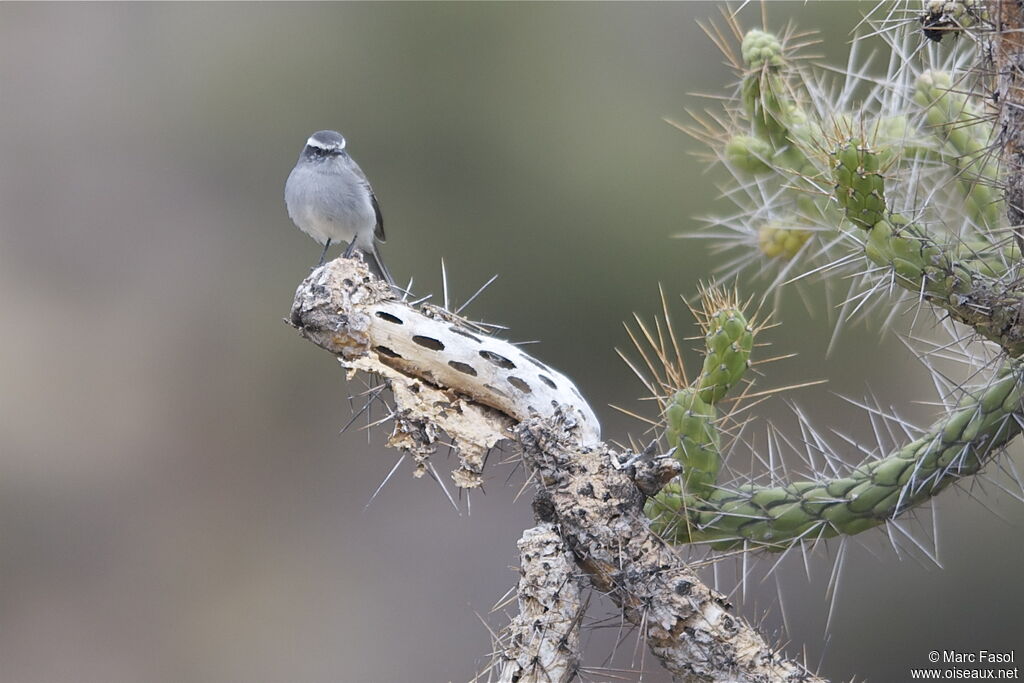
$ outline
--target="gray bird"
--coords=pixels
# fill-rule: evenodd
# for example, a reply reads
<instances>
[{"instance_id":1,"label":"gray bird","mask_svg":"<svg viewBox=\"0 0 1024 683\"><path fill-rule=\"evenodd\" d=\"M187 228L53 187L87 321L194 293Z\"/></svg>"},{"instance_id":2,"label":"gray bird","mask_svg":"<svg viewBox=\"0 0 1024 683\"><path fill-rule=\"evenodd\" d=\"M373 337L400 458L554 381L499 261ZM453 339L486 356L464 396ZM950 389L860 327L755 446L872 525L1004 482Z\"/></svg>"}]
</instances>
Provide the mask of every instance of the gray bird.
<instances>
[{"instance_id":1,"label":"gray bird","mask_svg":"<svg viewBox=\"0 0 1024 683\"><path fill-rule=\"evenodd\" d=\"M336 131L325 130L314 133L308 140L286 182L285 197L288 212L295 225L325 247L320 260L321 266L331 244L343 241L349 243L343 255L347 259L356 248L365 255L369 269L393 286L394 281L381 258L377 246L385 237L381 214L377 200L365 175L346 151L346 139Z\"/></svg>"}]
</instances>

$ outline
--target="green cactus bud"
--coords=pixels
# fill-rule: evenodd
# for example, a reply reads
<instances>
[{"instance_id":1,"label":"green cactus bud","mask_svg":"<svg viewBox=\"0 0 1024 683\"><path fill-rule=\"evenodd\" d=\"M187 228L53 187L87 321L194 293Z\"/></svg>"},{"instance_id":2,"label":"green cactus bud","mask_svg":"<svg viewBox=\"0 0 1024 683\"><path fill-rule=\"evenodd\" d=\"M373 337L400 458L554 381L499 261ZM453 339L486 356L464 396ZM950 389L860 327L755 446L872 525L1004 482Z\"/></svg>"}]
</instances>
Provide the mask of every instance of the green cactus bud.
<instances>
[{"instance_id":1,"label":"green cactus bud","mask_svg":"<svg viewBox=\"0 0 1024 683\"><path fill-rule=\"evenodd\" d=\"M697 382L701 399L708 404L717 403L741 379L747 368L751 350L753 345L753 332L741 310L733 305L718 309L704 320L706 353L702 372Z\"/></svg>"},{"instance_id":2,"label":"green cactus bud","mask_svg":"<svg viewBox=\"0 0 1024 683\"><path fill-rule=\"evenodd\" d=\"M774 152L770 143L757 137L746 135L738 135L731 138L725 146L725 156L729 164L738 169L750 174L760 174L772 171L768 162L772 157Z\"/></svg>"},{"instance_id":3,"label":"green cactus bud","mask_svg":"<svg viewBox=\"0 0 1024 683\"><path fill-rule=\"evenodd\" d=\"M811 237L812 233L810 230L788 227L778 222L771 222L762 226L758 231L758 245L761 252L769 258L787 261L793 259Z\"/></svg>"},{"instance_id":4,"label":"green cactus bud","mask_svg":"<svg viewBox=\"0 0 1024 683\"><path fill-rule=\"evenodd\" d=\"M880 172L881 161L878 154L854 137L836 146L832 154L833 164L833 180L835 184L835 196L839 204L844 208L848 219L861 228L869 230L886 216L886 211L884 179Z\"/></svg>"},{"instance_id":5,"label":"green cactus bud","mask_svg":"<svg viewBox=\"0 0 1024 683\"><path fill-rule=\"evenodd\" d=\"M741 49L742 57L745 65L750 69L760 69L765 66L774 67L782 67L785 63L781 44L776 35L757 29L751 29L743 38Z\"/></svg>"}]
</instances>

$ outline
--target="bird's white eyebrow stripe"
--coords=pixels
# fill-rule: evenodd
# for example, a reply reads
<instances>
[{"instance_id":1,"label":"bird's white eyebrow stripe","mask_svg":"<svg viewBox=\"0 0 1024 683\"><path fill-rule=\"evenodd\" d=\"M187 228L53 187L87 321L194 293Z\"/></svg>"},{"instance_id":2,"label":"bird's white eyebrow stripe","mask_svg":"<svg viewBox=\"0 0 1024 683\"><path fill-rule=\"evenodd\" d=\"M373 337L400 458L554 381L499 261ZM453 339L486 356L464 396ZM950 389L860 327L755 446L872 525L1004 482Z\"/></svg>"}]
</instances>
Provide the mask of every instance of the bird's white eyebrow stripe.
<instances>
[{"instance_id":1,"label":"bird's white eyebrow stripe","mask_svg":"<svg viewBox=\"0 0 1024 683\"><path fill-rule=\"evenodd\" d=\"M307 146L311 146L320 149L328 150L335 149L345 149L346 143L343 138L340 146L335 147L334 145L326 144L319 140L315 136L311 136L307 141Z\"/></svg>"}]
</instances>

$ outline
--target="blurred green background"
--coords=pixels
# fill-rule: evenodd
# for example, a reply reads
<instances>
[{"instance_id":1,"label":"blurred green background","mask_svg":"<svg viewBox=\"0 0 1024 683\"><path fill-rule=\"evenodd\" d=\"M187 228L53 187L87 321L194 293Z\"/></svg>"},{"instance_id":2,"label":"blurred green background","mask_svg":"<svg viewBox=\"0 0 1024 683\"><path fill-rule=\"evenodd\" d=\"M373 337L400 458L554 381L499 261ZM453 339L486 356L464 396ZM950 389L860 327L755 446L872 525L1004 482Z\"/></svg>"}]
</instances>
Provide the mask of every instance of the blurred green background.
<instances>
[{"instance_id":1,"label":"blurred green background","mask_svg":"<svg viewBox=\"0 0 1024 683\"><path fill-rule=\"evenodd\" d=\"M381 200L389 239L383 254L399 280L415 276L417 291L440 293L440 259L445 258L454 299L463 300L495 272L501 276L469 313L510 327L513 340L543 340L532 351L574 378L599 412L608 438L644 430L606 405L636 406L642 389L612 350L628 343L620 321L657 312L657 286L690 296L716 265L705 242L670 239L699 225L693 217L724 209L688 138L662 121L707 105L693 92L722 92L733 77L695 22L719 14L715 4L0 4L0 568L0 680L12 682L460 681L482 668L492 643L481 619L498 629L506 619L488 611L515 581L516 539L532 520L528 496L512 502L524 475L505 464L490 469L487 490L457 515L436 484L403 468L366 510L371 495L396 460L381 431L337 433L351 415L348 395L358 392L328 355L303 341L283 323L295 288L319 255L319 247L292 226L283 207L283 183L309 133L322 128L341 129ZM808 582L801 558L786 559L773 579L759 580L775 557L753 570L740 609L772 633L836 679L904 680L932 649L1007 649L1021 643L1022 505L990 484L973 481L938 503L939 567L895 554L882 531L847 546L829 639L822 636L829 602L825 592L836 547L814 553ZM831 323L823 296L784 300L768 353L801 355L765 368L764 387L828 378L830 385L790 393L820 424L874 443L866 417L835 394L861 397L868 389L912 418L927 419L933 392L926 374L894 335L869 324L850 328L826 358ZM632 636L623 635L611 605L596 601L586 654L591 680L669 680ZM850 30L872 3L779 3L768 6L775 28L789 19L824 32L823 60L843 64ZM790 413L779 399L757 410L784 425ZM719 587L729 592L736 582L722 565ZM782 593L789 633L773 604Z\"/></svg>"}]
</instances>

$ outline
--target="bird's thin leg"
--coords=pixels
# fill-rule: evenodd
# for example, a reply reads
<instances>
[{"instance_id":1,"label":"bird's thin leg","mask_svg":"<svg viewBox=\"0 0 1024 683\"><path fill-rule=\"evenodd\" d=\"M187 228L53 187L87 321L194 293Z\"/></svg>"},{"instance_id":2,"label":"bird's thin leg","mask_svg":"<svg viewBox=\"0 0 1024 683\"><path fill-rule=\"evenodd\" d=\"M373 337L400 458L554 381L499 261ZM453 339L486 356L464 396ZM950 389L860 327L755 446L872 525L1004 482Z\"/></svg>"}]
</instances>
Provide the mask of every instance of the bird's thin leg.
<instances>
[{"instance_id":1,"label":"bird's thin leg","mask_svg":"<svg viewBox=\"0 0 1024 683\"><path fill-rule=\"evenodd\" d=\"M325 245L320 258L318 265L318 267L323 266L327 252L331 244L331 240L332 239L328 238Z\"/></svg>"},{"instance_id":2,"label":"bird's thin leg","mask_svg":"<svg viewBox=\"0 0 1024 683\"><path fill-rule=\"evenodd\" d=\"M353 238L348 245L342 254L343 258L351 258L353 253L355 249L355 238Z\"/></svg>"}]
</instances>

